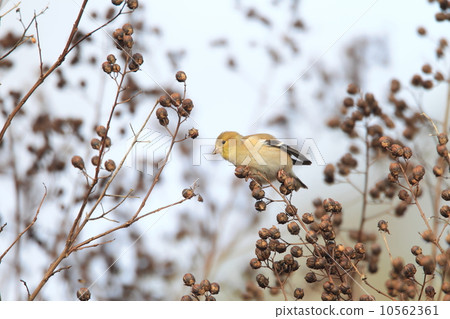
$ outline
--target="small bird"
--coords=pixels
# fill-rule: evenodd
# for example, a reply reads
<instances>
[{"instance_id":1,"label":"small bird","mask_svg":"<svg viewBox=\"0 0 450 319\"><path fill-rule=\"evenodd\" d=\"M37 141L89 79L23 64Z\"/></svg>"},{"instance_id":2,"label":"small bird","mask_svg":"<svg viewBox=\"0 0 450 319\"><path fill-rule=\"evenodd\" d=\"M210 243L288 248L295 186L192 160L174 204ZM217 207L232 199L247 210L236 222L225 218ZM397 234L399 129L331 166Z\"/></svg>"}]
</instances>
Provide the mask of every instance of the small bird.
<instances>
[{"instance_id":1,"label":"small bird","mask_svg":"<svg viewBox=\"0 0 450 319\"><path fill-rule=\"evenodd\" d=\"M294 179L294 187L296 191L302 188L307 189L307 186L296 176L292 170L293 165L297 164L304 165L310 165L311 161L298 151L276 139L274 136L267 134L258 134L243 136L236 132L231 131L227 131L220 134L216 140L215 147L213 154L219 154L226 160L237 166L245 166L249 167L251 177L261 185L268 184L266 180L257 173L259 173L265 176L269 181L273 181L277 179L278 170L284 169L286 175Z\"/></svg>"}]
</instances>

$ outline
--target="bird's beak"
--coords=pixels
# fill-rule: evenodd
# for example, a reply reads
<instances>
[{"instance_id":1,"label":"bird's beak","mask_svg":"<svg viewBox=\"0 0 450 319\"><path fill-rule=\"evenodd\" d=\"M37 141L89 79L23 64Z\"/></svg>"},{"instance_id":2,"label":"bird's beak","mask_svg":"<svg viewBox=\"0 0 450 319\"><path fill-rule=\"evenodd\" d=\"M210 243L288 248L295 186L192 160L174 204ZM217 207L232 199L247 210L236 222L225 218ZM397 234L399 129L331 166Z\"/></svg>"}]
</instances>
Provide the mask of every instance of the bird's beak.
<instances>
[{"instance_id":1,"label":"bird's beak","mask_svg":"<svg viewBox=\"0 0 450 319\"><path fill-rule=\"evenodd\" d=\"M215 147L212 153L213 155L218 154L219 154L219 150L216 146L216 149Z\"/></svg>"}]
</instances>

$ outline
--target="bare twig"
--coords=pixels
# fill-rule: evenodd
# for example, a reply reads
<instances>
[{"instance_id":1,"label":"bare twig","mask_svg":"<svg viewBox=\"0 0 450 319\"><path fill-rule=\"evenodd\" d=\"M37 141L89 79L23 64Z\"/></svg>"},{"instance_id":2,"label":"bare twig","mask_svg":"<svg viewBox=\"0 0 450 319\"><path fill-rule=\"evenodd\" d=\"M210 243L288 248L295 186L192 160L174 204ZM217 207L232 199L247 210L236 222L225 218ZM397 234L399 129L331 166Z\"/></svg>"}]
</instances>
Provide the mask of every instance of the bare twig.
<instances>
[{"instance_id":1,"label":"bare twig","mask_svg":"<svg viewBox=\"0 0 450 319\"><path fill-rule=\"evenodd\" d=\"M13 242L5 251L0 257L0 263L2 260L9 251L20 239L34 224L36 222L37 218L38 215L45 199L47 195L47 189L45 185L44 184L45 192L41 201L38 207L34 217L30 224L19 234Z\"/></svg>"},{"instance_id":2,"label":"bare twig","mask_svg":"<svg viewBox=\"0 0 450 319\"><path fill-rule=\"evenodd\" d=\"M20 282L22 282L26 289L27 293L27 297L29 298L30 294L30 292L26 282L24 280L20 279Z\"/></svg>"}]
</instances>

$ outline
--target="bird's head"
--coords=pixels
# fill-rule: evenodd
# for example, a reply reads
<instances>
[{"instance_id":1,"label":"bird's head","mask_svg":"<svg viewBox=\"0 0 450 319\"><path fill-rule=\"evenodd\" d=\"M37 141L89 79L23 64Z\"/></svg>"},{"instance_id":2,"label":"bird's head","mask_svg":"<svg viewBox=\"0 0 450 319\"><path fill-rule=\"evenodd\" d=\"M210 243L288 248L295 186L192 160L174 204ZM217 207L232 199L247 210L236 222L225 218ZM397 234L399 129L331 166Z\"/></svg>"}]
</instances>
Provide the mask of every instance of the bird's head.
<instances>
[{"instance_id":1,"label":"bird's head","mask_svg":"<svg viewBox=\"0 0 450 319\"><path fill-rule=\"evenodd\" d=\"M238 133L233 131L227 131L222 133L217 137L213 154L220 154L224 159L228 160L230 159L230 155L235 154L237 142L239 141L242 136Z\"/></svg>"}]
</instances>

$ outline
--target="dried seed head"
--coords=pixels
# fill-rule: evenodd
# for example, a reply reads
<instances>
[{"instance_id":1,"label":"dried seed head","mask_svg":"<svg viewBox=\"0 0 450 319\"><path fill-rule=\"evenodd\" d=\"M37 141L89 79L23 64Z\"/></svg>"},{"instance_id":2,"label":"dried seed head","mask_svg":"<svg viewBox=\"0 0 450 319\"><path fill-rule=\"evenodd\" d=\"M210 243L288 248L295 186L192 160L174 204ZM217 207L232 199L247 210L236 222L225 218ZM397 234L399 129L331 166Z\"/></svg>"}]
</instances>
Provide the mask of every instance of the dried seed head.
<instances>
[{"instance_id":1,"label":"dried seed head","mask_svg":"<svg viewBox=\"0 0 450 319\"><path fill-rule=\"evenodd\" d=\"M267 204L264 201L260 200L255 203L255 208L256 210L262 212L260 211L265 211L266 209Z\"/></svg>"},{"instance_id":2,"label":"dried seed head","mask_svg":"<svg viewBox=\"0 0 450 319\"><path fill-rule=\"evenodd\" d=\"M439 177L443 175L444 171L442 167L437 165L436 164L433 168L433 172L436 177Z\"/></svg>"},{"instance_id":3,"label":"dried seed head","mask_svg":"<svg viewBox=\"0 0 450 319\"><path fill-rule=\"evenodd\" d=\"M343 101L344 106L346 107L350 107L354 106L354 102L353 98L349 97L346 97Z\"/></svg>"},{"instance_id":4,"label":"dried seed head","mask_svg":"<svg viewBox=\"0 0 450 319\"><path fill-rule=\"evenodd\" d=\"M197 138L199 135L199 131L197 129L193 128L189 130L188 133L188 137L192 138L193 139Z\"/></svg>"},{"instance_id":5,"label":"dried seed head","mask_svg":"<svg viewBox=\"0 0 450 319\"><path fill-rule=\"evenodd\" d=\"M90 300L91 296L91 294L88 288L83 288L85 287L81 288L77 291L77 298L81 301L86 301Z\"/></svg>"},{"instance_id":6,"label":"dried seed head","mask_svg":"<svg viewBox=\"0 0 450 319\"><path fill-rule=\"evenodd\" d=\"M420 75L417 74L412 77L411 84L414 86L418 86L422 85L422 79Z\"/></svg>"},{"instance_id":7,"label":"dried seed head","mask_svg":"<svg viewBox=\"0 0 450 319\"><path fill-rule=\"evenodd\" d=\"M211 284L210 293L213 294L218 294L220 291L220 285L218 283L214 282L212 283Z\"/></svg>"},{"instance_id":8,"label":"dried seed head","mask_svg":"<svg viewBox=\"0 0 450 319\"><path fill-rule=\"evenodd\" d=\"M436 293L434 287L432 286L427 286L425 289L425 293L428 298L433 299Z\"/></svg>"},{"instance_id":9,"label":"dried seed head","mask_svg":"<svg viewBox=\"0 0 450 319\"><path fill-rule=\"evenodd\" d=\"M425 170L423 166L421 165L416 165L418 166L414 167L413 171L412 171L414 179L417 179L415 180L420 181L422 179L425 174Z\"/></svg>"},{"instance_id":10,"label":"dried seed head","mask_svg":"<svg viewBox=\"0 0 450 319\"><path fill-rule=\"evenodd\" d=\"M290 250L291 255L297 258L302 257L303 253L303 249L299 246L292 246Z\"/></svg>"},{"instance_id":11,"label":"dried seed head","mask_svg":"<svg viewBox=\"0 0 450 319\"><path fill-rule=\"evenodd\" d=\"M261 239L266 239L270 237L271 235L271 234L270 230L266 228L261 228L263 229L259 230L258 234Z\"/></svg>"},{"instance_id":12,"label":"dried seed head","mask_svg":"<svg viewBox=\"0 0 450 319\"><path fill-rule=\"evenodd\" d=\"M110 74L112 71L112 65L108 62L103 62L102 65L102 69L105 73Z\"/></svg>"},{"instance_id":13,"label":"dried seed head","mask_svg":"<svg viewBox=\"0 0 450 319\"><path fill-rule=\"evenodd\" d=\"M252 197L258 200L260 200L264 198L265 194L264 190L261 190L263 189L259 187L255 187L252 191Z\"/></svg>"},{"instance_id":14,"label":"dried seed head","mask_svg":"<svg viewBox=\"0 0 450 319\"><path fill-rule=\"evenodd\" d=\"M354 247L355 252L359 254L365 254L366 252L366 251L365 247L363 243L356 243Z\"/></svg>"},{"instance_id":15,"label":"dried seed head","mask_svg":"<svg viewBox=\"0 0 450 319\"><path fill-rule=\"evenodd\" d=\"M314 231L311 230L307 232L306 237L305 237L307 242L311 244L312 244L316 243L318 239L318 237L317 233Z\"/></svg>"},{"instance_id":16,"label":"dried seed head","mask_svg":"<svg viewBox=\"0 0 450 319\"><path fill-rule=\"evenodd\" d=\"M379 142L382 147L386 149L390 147L392 143L392 139L390 137L386 136L383 136L379 138Z\"/></svg>"},{"instance_id":17,"label":"dried seed head","mask_svg":"<svg viewBox=\"0 0 450 319\"><path fill-rule=\"evenodd\" d=\"M131 24L129 23L127 23L122 26L122 30L124 31L125 35L132 35L134 32L134 30Z\"/></svg>"},{"instance_id":18,"label":"dried seed head","mask_svg":"<svg viewBox=\"0 0 450 319\"><path fill-rule=\"evenodd\" d=\"M306 224L310 224L314 222L314 216L312 214L308 213L304 213L302 216L302 221Z\"/></svg>"},{"instance_id":19,"label":"dried seed head","mask_svg":"<svg viewBox=\"0 0 450 319\"><path fill-rule=\"evenodd\" d=\"M441 157L448 158L448 150L446 146L447 145L437 145L436 150L437 148L437 152Z\"/></svg>"},{"instance_id":20,"label":"dried seed head","mask_svg":"<svg viewBox=\"0 0 450 319\"><path fill-rule=\"evenodd\" d=\"M182 99L181 94L177 93L172 93L170 96L171 101L172 105L177 107L181 105Z\"/></svg>"},{"instance_id":21,"label":"dried seed head","mask_svg":"<svg viewBox=\"0 0 450 319\"><path fill-rule=\"evenodd\" d=\"M194 284L191 286L191 290L192 294L197 296L202 295L206 292L205 291L201 285L199 284Z\"/></svg>"},{"instance_id":22,"label":"dried seed head","mask_svg":"<svg viewBox=\"0 0 450 319\"><path fill-rule=\"evenodd\" d=\"M252 258L249 263L252 269L257 269L261 268L262 264L260 260L257 258Z\"/></svg>"},{"instance_id":23,"label":"dried seed head","mask_svg":"<svg viewBox=\"0 0 450 319\"><path fill-rule=\"evenodd\" d=\"M121 68L119 64L113 64L112 67L112 72L119 73L121 69Z\"/></svg>"},{"instance_id":24,"label":"dried seed head","mask_svg":"<svg viewBox=\"0 0 450 319\"><path fill-rule=\"evenodd\" d=\"M161 107L156 110L156 116L158 120L162 120L167 118L168 117L168 113L166 109L162 107Z\"/></svg>"},{"instance_id":25,"label":"dried seed head","mask_svg":"<svg viewBox=\"0 0 450 319\"><path fill-rule=\"evenodd\" d=\"M100 125L98 126L97 126L95 130L96 132L99 137L105 137L106 135L106 128L104 126Z\"/></svg>"},{"instance_id":26,"label":"dried seed head","mask_svg":"<svg viewBox=\"0 0 450 319\"><path fill-rule=\"evenodd\" d=\"M403 147L397 144L393 144L391 147L391 154L395 157L399 157L403 156Z\"/></svg>"},{"instance_id":27,"label":"dried seed head","mask_svg":"<svg viewBox=\"0 0 450 319\"><path fill-rule=\"evenodd\" d=\"M358 93L359 91L359 89L357 85L355 84L349 84L347 88L347 93L353 95Z\"/></svg>"},{"instance_id":28,"label":"dried seed head","mask_svg":"<svg viewBox=\"0 0 450 319\"><path fill-rule=\"evenodd\" d=\"M93 138L90 143L92 148L96 150L99 150L101 146L101 141L99 139L95 138Z\"/></svg>"},{"instance_id":29,"label":"dried seed head","mask_svg":"<svg viewBox=\"0 0 450 319\"><path fill-rule=\"evenodd\" d=\"M440 212L441 216L443 216L445 218L449 218L450 216L450 206L446 205L445 205L440 208Z\"/></svg>"},{"instance_id":30,"label":"dried seed head","mask_svg":"<svg viewBox=\"0 0 450 319\"><path fill-rule=\"evenodd\" d=\"M194 299L189 295L184 295L183 297L182 295L181 301L194 301Z\"/></svg>"},{"instance_id":31,"label":"dried seed head","mask_svg":"<svg viewBox=\"0 0 450 319\"><path fill-rule=\"evenodd\" d=\"M138 53L134 53L132 56L133 62L138 65L142 65L144 61L143 58L142 54Z\"/></svg>"},{"instance_id":32,"label":"dried seed head","mask_svg":"<svg viewBox=\"0 0 450 319\"><path fill-rule=\"evenodd\" d=\"M290 234L294 235L298 235L300 231L300 226L294 221L293 221L288 224L287 228Z\"/></svg>"},{"instance_id":33,"label":"dried seed head","mask_svg":"<svg viewBox=\"0 0 450 319\"><path fill-rule=\"evenodd\" d=\"M309 283L313 283L317 281L317 278L314 272L308 272L305 276L305 281Z\"/></svg>"},{"instance_id":34,"label":"dried seed head","mask_svg":"<svg viewBox=\"0 0 450 319\"><path fill-rule=\"evenodd\" d=\"M259 274L256 276L256 280L258 284L261 288L264 288L268 287L269 283L269 278L265 277L263 274Z\"/></svg>"},{"instance_id":35,"label":"dried seed head","mask_svg":"<svg viewBox=\"0 0 450 319\"><path fill-rule=\"evenodd\" d=\"M92 165L97 166L99 165L100 161L100 160L99 156L96 155L92 157L91 160Z\"/></svg>"},{"instance_id":36,"label":"dried seed head","mask_svg":"<svg viewBox=\"0 0 450 319\"><path fill-rule=\"evenodd\" d=\"M431 89L433 86L433 81L431 80L426 80L422 82L422 84L423 88L427 89Z\"/></svg>"},{"instance_id":37,"label":"dried seed head","mask_svg":"<svg viewBox=\"0 0 450 319\"><path fill-rule=\"evenodd\" d=\"M105 147L107 148L111 147L112 143L110 137L106 137L104 143L105 143Z\"/></svg>"},{"instance_id":38,"label":"dried seed head","mask_svg":"<svg viewBox=\"0 0 450 319\"><path fill-rule=\"evenodd\" d=\"M193 286L191 285L195 284L195 279L194 275L190 273L186 273L183 277L183 281L186 286Z\"/></svg>"},{"instance_id":39,"label":"dried seed head","mask_svg":"<svg viewBox=\"0 0 450 319\"><path fill-rule=\"evenodd\" d=\"M200 282L200 285L205 291L206 292L210 291L211 287L211 282L210 284L209 280L205 279Z\"/></svg>"},{"instance_id":40,"label":"dried seed head","mask_svg":"<svg viewBox=\"0 0 450 319\"><path fill-rule=\"evenodd\" d=\"M388 224L385 220L380 220L378 223L378 229L381 231L389 233Z\"/></svg>"},{"instance_id":41,"label":"dried seed head","mask_svg":"<svg viewBox=\"0 0 450 319\"><path fill-rule=\"evenodd\" d=\"M422 248L418 246L417 247L416 245L411 248L411 253L416 256L421 255L422 253Z\"/></svg>"},{"instance_id":42,"label":"dried seed head","mask_svg":"<svg viewBox=\"0 0 450 319\"><path fill-rule=\"evenodd\" d=\"M104 163L105 167L106 170L110 172L114 171L116 169L116 165L114 161L111 159L108 160Z\"/></svg>"},{"instance_id":43,"label":"dried seed head","mask_svg":"<svg viewBox=\"0 0 450 319\"><path fill-rule=\"evenodd\" d=\"M190 188L185 188L187 189L183 189L182 194L182 196L186 199L190 199L195 196L195 195L194 191Z\"/></svg>"},{"instance_id":44,"label":"dried seed head","mask_svg":"<svg viewBox=\"0 0 450 319\"><path fill-rule=\"evenodd\" d=\"M426 35L426 29L423 27L419 27L417 30L418 34L422 36Z\"/></svg>"},{"instance_id":45,"label":"dried seed head","mask_svg":"<svg viewBox=\"0 0 450 319\"><path fill-rule=\"evenodd\" d=\"M72 157L71 162L74 167L80 169L80 170L84 170L85 167L83 159L79 156L77 155Z\"/></svg>"},{"instance_id":46,"label":"dried seed head","mask_svg":"<svg viewBox=\"0 0 450 319\"><path fill-rule=\"evenodd\" d=\"M269 229L270 233L270 237L273 239L279 239L281 237L281 233L280 233L279 229L274 226L273 226Z\"/></svg>"},{"instance_id":47,"label":"dried seed head","mask_svg":"<svg viewBox=\"0 0 450 319\"><path fill-rule=\"evenodd\" d=\"M391 175L395 177L397 177L402 171L401 165L397 162L394 162L390 164L389 169Z\"/></svg>"},{"instance_id":48,"label":"dried seed head","mask_svg":"<svg viewBox=\"0 0 450 319\"><path fill-rule=\"evenodd\" d=\"M447 294L450 294L450 282L446 281L442 283L441 289L442 291Z\"/></svg>"},{"instance_id":49,"label":"dried seed head","mask_svg":"<svg viewBox=\"0 0 450 319\"><path fill-rule=\"evenodd\" d=\"M434 76L434 78L435 80L440 82L445 80L444 76L441 72L437 71Z\"/></svg>"},{"instance_id":50,"label":"dried seed head","mask_svg":"<svg viewBox=\"0 0 450 319\"><path fill-rule=\"evenodd\" d=\"M445 133L440 133L438 136L438 140L440 145L444 145L447 144L448 140L448 135Z\"/></svg>"},{"instance_id":51,"label":"dried seed head","mask_svg":"<svg viewBox=\"0 0 450 319\"><path fill-rule=\"evenodd\" d=\"M117 6L119 5L124 1L122 0L111 0L112 4Z\"/></svg>"},{"instance_id":52,"label":"dried seed head","mask_svg":"<svg viewBox=\"0 0 450 319\"><path fill-rule=\"evenodd\" d=\"M277 222L280 224L284 224L288 222L289 218L287 214L283 213L278 213L276 219L277 217Z\"/></svg>"},{"instance_id":53,"label":"dried seed head","mask_svg":"<svg viewBox=\"0 0 450 319\"><path fill-rule=\"evenodd\" d=\"M129 9L134 10L138 7L139 3L138 4L138 0L127 0L127 5Z\"/></svg>"},{"instance_id":54,"label":"dried seed head","mask_svg":"<svg viewBox=\"0 0 450 319\"><path fill-rule=\"evenodd\" d=\"M434 259L431 256L427 255L428 256L424 256L421 262L422 262L422 266L425 274L430 275L434 273L436 266Z\"/></svg>"},{"instance_id":55,"label":"dried seed head","mask_svg":"<svg viewBox=\"0 0 450 319\"><path fill-rule=\"evenodd\" d=\"M426 231L425 229L425 231L421 233L422 238L426 241L429 242L431 242L435 240L435 238L434 234L432 230L427 229Z\"/></svg>"},{"instance_id":56,"label":"dried seed head","mask_svg":"<svg viewBox=\"0 0 450 319\"><path fill-rule=\"evenodd\" d=\"M299 299L303 299L304 295L304 290L301 288L296 288L294 291L294 298Z\"/></svg>"},{"instance_id":57,"label":"dried seed head","mask_svg":"<svg viewBox=\"0 0 450 319\"><path fill-rule=\"evenodd\" d=\"M185 82L187 78L187 75L182 71L178 71L176 74L176 80L179 82Z\"/></svg>"},{"instance_id":58,"label":"dried seed head","mask_svg":"<svg viewBox=\"0 0 450 319\"><path fill-rule=\"evenodd\" d=\"M290 204L286 206L285 211L288 215L292 216L296 215L298 210L297 209L294 205L293 205Z\"/></svg>"},{"instance_id":59,"label":"dried seed head","mask_svg":"<svg viewBox=\"0 0 450 319\"><path fill-rule=\"evenodd\" d=\"M450 199L450 189L445 189L447 190L443 190L441 193L442 200L443 198L445 201L449 201Z\"/></svg>"},{"instance_id":60,"label":"dried seed head","mask_svg":"<svg viewBox=\"0 0 450 319\"><path fill-rule=\"evenodd\" d=\"M412 150L408 147L404 147L403 150L403 158L408 160L409 159L412 157Z\"/></svg>"},{"instance_id":61,"label":"dried seed head","mask_svg":"<svg viewBox=\"0 0 450 319\"><path fill-rule=\"evenodd\" d=\"M427 64L424 64L422 67L422 72L427 73L425 74L429 74L432 73L432 69L431 65Z\"/></svg>"},{"instance_id":62,"label":"dried seed head","mask_svg":"<svg viewBox=\"0 0 450 319\"><path fill-rule=\"evenodd\" d=\"M109 54L107 57L107 62L111 63L109 64L114 64L116 62L116 58L113 54Z\"/></svg>"},{"instance_id":63,"label":"dried seed head","mask_svg":"<svg viewBox=\"0 0 450 319\"><path fill-rule=\"evenodd\" d=\"M409 197L409 195L407 191L403 189L399 191L398 196L400 200L404 201L408 199Z\"/></svg>"},{"instance_id":64,"label":"dried seed head","mask_svg":"<svg viewBox=\"0 0 450 319\"><path fill-rule=\"evenodd\" d=\"M160 95L159 101L158 99L160 105L166 107L170 107L171 105L171 99L170 97L166 95L162 95L161 97Z\"/></svg>"}]
</instances>

